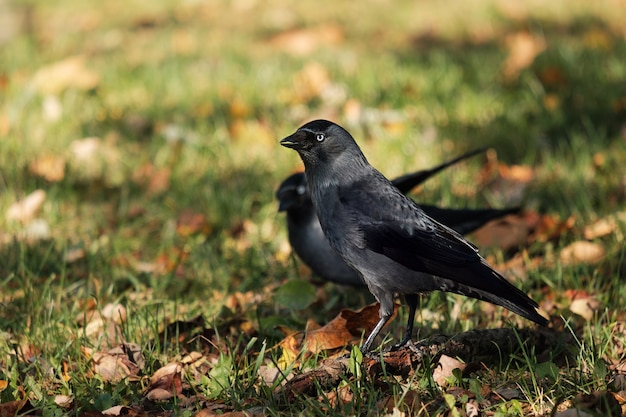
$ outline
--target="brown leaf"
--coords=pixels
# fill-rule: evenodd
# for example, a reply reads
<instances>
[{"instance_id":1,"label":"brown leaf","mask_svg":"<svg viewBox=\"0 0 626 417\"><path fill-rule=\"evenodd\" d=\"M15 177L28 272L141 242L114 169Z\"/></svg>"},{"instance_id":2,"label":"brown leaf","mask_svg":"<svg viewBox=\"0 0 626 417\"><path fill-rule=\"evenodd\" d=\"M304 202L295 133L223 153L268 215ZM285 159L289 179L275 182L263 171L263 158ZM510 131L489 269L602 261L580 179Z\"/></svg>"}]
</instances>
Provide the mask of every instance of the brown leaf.
<instances>
[{"instance_id":1,"label":"brown leaf","mask_svg":"<svg viewBox=\"0 0 626 417\"><path fill-rule=\"evenodd\" d=\"M600 301L592 297L585 297L583 298L577 298L572 301L569 307L570 311L582 317L587 321L589 321L594 318L594 314L601 306Z\"/></svg>"},{"instance_id":2,"label":"brown leaf","mask_svg":"<svg viewBox=\"0 0 626 417\"><path fill-rule=\"evenodd\" d=\"M138 185L146 188L147 195L158 195L168 190L170 186L171 169L167 168L158 168L150 163L148 163L136 168L132 175L133 181Z\"/></svg>"},{"instance_id":3,"label":"brown leaf","mask_svg":"<svg viewBox=\"0 0 626 417\"><path fill-rule=\"evenodd\" d=\"M82 347L83 353L92 360L93 364L94 372L102 377L104 381L114 382L118 382L124 379L137 380L139 373L145 364L145 360L138 344L128 344L119 345L106 352L93 352L88 348Z\"/></svg>"},{"instance_id":4,"label":"brown leaf","mask_svg":"<svg viewBox=\"0 0 626 417\"><path fill-rule=\"evenodd\" d=\"M41 209L46 198L46 192L40 189L35 191L34 191L23 199L12 204L6 212L6 219L9 221L18 221L22 223L27 223L35 218Z\"/></svg>"},{"instance_id":5,"label":"brown leaf","mask_svg":"<svg viewBox=\"0 0 626 417\"><path fill-rule=\"evenodd\" d=\"M605 256L605 250L601 244L585 241L577 241L570 244L561 250L559 257L560 260L563 265L590 264L592 265L601 262Z\"/></svg>"},{"instance_id":6,"label":"brown leaf","mask_svg":"<svg viewBox=\"0 0 626 417\"><path fill-rule=\"evenodd\" d=\"M176 232L183 237L187 237L198 234L209 235L212 229L211 225L204 214L196 212L190 209L186 209L182 211L177 220Z\"/></svg>"},{"instance_id":7,"label":"brown leaf","mask_svg":"<svg viewBox=\"0 0 626 417\"><path fill-rule=\"evenodd\" d=\"M307 325L315 330L307 330L304 334L300 332L295 333L287 337L280 343L284 350L289 350L291 355L294 357L301 351L302 346L306 346L307 351L313 353L318 353L325 350L329 350L343 347L360 337L363 331L368 332L375 326L379 319L378 313L379 307L378 303L374 303L357 311L353 311L346 309L341 310L339 314L332 320L325 325L318 328L315 323L307 323ZM394 312L389 321L390 322L396 317L398 305L394 305Z\"/></svg>"},{"instance_id":8,"label":"brown leaf","mask_svg":"<svg viewBox=\"0 0 626 417\"><path fill-rule=\"evenodd\" d=\"M506 165L501 163L499 166L499 173L502 178L522 183L529 183L534 179L535 175L534 170L532 167L521 165Z\"/></svg>"},{"instance_id":9,"label":"brown leaf","mask_svg":"<svg viewBox=\"0 0 626 417\"><path fill-rule=\"evenodd\" d=\"M529 237L529 244L534 241L543 242L549 241L557 239L566 232L572 229L575 223L575 218L573 215L562 221L558 215L548 215L546 214L539 217L535 230Z\"/></svg>"},{"instance_id":10,"label":"brown leaf","mask_svg":"<svg viewBox=\"0 0 626 417\"><path fill-rule=\"evenodd\" d=\"M448 385L447 379L453 376L454 369L459 369L463 371L467 365L460 361L447 355L443 354L440 358L436 367L433 372L433 379L441 388Z\"/></svg>"},{"instance_id":11,"label":"brown leaf","mask_svg":"<svg viewBox=\"0 0 626 417\"><path fill-rule=\"evenodd\" d=\"M535 59L546 47L544 39L524 31L513 34L508 36L505 41L508 51L508 55L503 66L503 71L504 75L507 80L512 80L518 77L519 73L533 63Z\"/></svg>"},{"instance_id":12,"label":"brown leaf","mask_svg":"<svg viewBox=\"0 0 626 417\"><path fill-rule=\"evenodd\" d=\"M301 29L289 30L278 34L270 39L270 43L273 47L295 55L302 56L307 55L314 51L321 46L328 45L334 45L343 41L344 37L344 32L341 26L334 24L324 24L316 27Z\"/></svg>"},{"instance_id":13,"label":"brown leaf","mask_svg":"<svg viewBox=\"0 0 626 417\"><path fill-rule=\"evenodd\" d=\"M55 155L43 155L30 162L29 167L29 172L36 176L41 177L50 182L56 182L60 181L64 178L65 170L65 158Z\"/></svg>"},{"instance_id":14,"label":"brown leaf","mask_svg":"<svg viewBox=\"0 0 626 417\"><path fill-rule=\"evenodd\" d=\"M166 400L173 397L182 395L182 372L183 368L181 363L177 362L173 362L157 370L150 379L150 384L146 390L146 398L153 400Z\"/></svg>"},{"instance_id":15,"label":"brown leaf","mask_svg":"<svg viewBox=\"0 0 626 417\"><path fill-rule=\"evenodd\" d=\"M498 247L505 251L512 249L517 248L526 243L531 229L531 225L527 216L519 214L511 214L502 218L491 221L476 231L472 235L472 241L480 247Z\"/></svg>"},{"instance_id":16,"label":"brown leaf","mask_svg":"<svg viewBox=\"0 0 626 417\"><path fill-rule=\"evenodd\" d=\"M334 390L327 394L323 400L327 400L331 407L335 408L340 407L343 405L351 403L354 399L354 394L351 389L349 385L344 385L335 390Z\"/></svg>"},{"instance_id":17,"label":"brown leaf","mask_svg":"<svg viewBox=\"0 0 626 417\"><path fill-rule=\"evenodd\" d=\"M555 90L567 84L567 78L565 73L562 68L557 67L553 66L548 67L544 68L538 73L538 77L541 82L546 89L551 90Z\"/></svg>"},{"instance_id":18,"label":"brown leaf","mask_svg":"<svg viewBox=\"0 0 626 417\"><path fill-rule=\"evenodd\" d=\"M68 88L76 88L82 90L91 90L98 86L100 79L99 74L94 71L87 69L85 64L87 57L83 55L76 55L44 67L40 68L34 76L32 82L33 86L42 94L57 95Z\"/></svg>"},{"instance_id":19,"label":"brown leaf","mask_svg":"<svg viewBox=\"0 0 626 417\"><path fill-rule=\"evenodd\" d=\"M12 401L4 403L0 403L0 417L12 417L17 416L29 399L25 398L25 399L16 401Z\"/></svg>"}]
</instances>

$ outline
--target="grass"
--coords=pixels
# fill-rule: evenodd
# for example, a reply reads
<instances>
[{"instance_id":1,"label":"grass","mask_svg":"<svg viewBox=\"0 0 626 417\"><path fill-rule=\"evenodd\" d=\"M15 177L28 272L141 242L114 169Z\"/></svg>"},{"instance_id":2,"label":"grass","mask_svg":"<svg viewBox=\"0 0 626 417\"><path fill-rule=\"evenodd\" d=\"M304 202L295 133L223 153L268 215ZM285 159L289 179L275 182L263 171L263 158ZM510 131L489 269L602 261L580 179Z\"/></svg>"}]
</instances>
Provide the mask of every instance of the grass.
<instances>
[{"instance_id":1,"label":"grass","mask_svg":"<svg viewBox=\"0 0 626 417\"><path fill-rule=\"evenodd\" d=\"M576 223L554 240L530 242L527 253L547 259L583 236L584 226L624 210L626 182L623 120L626 113L624 7L607 2L522 2L515 6L499 2L380 2L334 4L273 2L149 2L137 0L130 4L66 1L11 2L3 6L11 23L0 34L0 355L0 403L28 399L24 412L46 415L99 411L120 404L157 412L188 414L217 403L222 411L253 409L269 415L387 414L396 407L406 413L461 415L474 400L487 415L546 415L560 402L580 404L575 395L619 390L624 341L624 223L599 240L608 254L595 265L543 262L517 285L552 309L555 327L576 342L549 356L528 349L456 379L443 391L432 382L432 364L426 364L409 379L347 375L339 388L281 406L273 396L273 383L260 383L262 373L281 364L280 327L303 331L308 317L324 324L343 307L359 308L371 300L369 293L328 285L310 287L315 299L297 311L277 302L277 289L290 279L312 279L287 250L283 217L275 212L274 190L284 177L301 166L294 154L281 148L276 142L306 121L322 115L350 128L372 163L390 177L431 165L476 146L492 146L503 163L532 166L535 177L519 201L512 201L505 186L476 182L485 160L475 159L425 184L417 199L431 203L469 207L516 204L563 219L573 215ZM483 304L451 295L433 294L423 300L423 308L441 319L422 322L421 337L439 330L454 333L478 327L502 327L502 317L484 311ZM146 364L136 376L113 383L97 373L85 349L106 352L121 341L140 344ZM157 402L144 398L152 374L164 364L182 360L190 351L202 352L205 363L185 366L183 397ZM545 43L545 50L509 80L504 76L504 64L511 51L507 38L523 32ZM38 217L48 229L43 238L27 238L34 224L5 218L10 206L39 188L47 192ZM592 295L600 306L589 321L569 312L568 290ZM66 163L62 178L47 181L32 165L51 155ZM104 326L88 333L93 314L119 303L126 311L126 319L106 318ZM313 51L298 55L280 36L300 28ZM99 150L84 163L73 155L79 139L99 137ZM76 55L84 57L66 79L50 70L50 65ZM294 374L317 368L322 358L302 356ZM503 387L516 387L521 395L495 401L492 393ZM75 400L67 410L54 402L59 394ZM505 261L509 255L496 250L484 253ZM405 311L390 328L397 337ZM462 321L451 318L460 304Z\"/></svg>"}]
</instances>

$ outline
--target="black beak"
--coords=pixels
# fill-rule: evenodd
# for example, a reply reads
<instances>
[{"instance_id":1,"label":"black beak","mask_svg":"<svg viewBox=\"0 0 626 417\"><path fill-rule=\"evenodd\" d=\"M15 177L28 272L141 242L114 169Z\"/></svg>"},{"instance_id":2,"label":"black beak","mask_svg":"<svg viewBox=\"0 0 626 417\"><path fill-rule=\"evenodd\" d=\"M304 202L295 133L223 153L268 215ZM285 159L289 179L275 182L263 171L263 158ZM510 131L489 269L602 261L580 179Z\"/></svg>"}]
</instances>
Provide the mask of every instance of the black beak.
<instances>
[{"instance_id":1,"label":"black beak","mask_svg":"<svg viewBox=\"0 0 626 417\"><path fill-rule=\"evenodd\" d=\"M280 144L285 147L297 150L302 149L303 146L306 139L306 133L302 131L296 131L295 133L281 140Z\"/></svg>"}]
</instances>

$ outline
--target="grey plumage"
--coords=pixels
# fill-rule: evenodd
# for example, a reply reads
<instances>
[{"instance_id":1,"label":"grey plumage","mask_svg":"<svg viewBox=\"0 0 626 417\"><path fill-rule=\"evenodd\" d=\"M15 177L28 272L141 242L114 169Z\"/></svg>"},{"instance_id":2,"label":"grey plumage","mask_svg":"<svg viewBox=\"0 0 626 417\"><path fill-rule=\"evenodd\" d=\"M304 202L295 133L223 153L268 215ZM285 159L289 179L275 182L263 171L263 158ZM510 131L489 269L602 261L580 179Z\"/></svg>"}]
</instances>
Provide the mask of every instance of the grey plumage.
<instances>
[{"instance_id":1,"label":"grey plumage","mask_svg":"<svg viewBox=\"0 0 626 417\"><path fill-rule=\"evenodd\" d=\"M348 266L330 246L322 230L311 199L304 173L294 173L283 181L277 191L276 196L279 201L279 211L286 211L288 235L291 246L300 259L312 269L314 273L325 280L345 285L364 286L365 284L356 271ZM442 208L432 205L419 205L430 216L461 234L469 233L480 227L491 220L519 211L519 208L493 209L464 209ZM469 152L429 169L409 173L392 180L393 185L404 194L445 168L484 151L482 148Z\"/></svg>"},{"instance_id":2,"label":"grey plumage","mask_svg":"<svg viewBox=\"0 0 626 417\"><path fill-rule=\"evenodd\" d=\"M403 294L410 309L405 337L398 346L410 341L419 293L436 290L457 293L496 304L539 324L546 325L548 321L537 312L538 305L489 266L478 253L477 248L456 232L431 218L413 201L405 196L378 171L371 166L350 134L340 126L326 120L317 120L306 124L281 141L281 145L297 150L304 163L306 179L310 188L312 201L323 231L331 246L348 265L357 271L380 304L380 319L362 346L362 351L369 351L375 338L392 315L394 294Z\"/></svg>"}]
</instances>

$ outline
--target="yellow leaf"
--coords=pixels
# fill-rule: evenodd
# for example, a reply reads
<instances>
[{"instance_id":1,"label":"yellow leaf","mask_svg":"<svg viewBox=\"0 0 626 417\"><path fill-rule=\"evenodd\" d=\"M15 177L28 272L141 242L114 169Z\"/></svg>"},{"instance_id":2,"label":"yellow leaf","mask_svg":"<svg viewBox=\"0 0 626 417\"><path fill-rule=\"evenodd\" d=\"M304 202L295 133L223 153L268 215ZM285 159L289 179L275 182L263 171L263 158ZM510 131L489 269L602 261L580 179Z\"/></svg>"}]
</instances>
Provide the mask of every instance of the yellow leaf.
<instances>
[{"instance_id":1,"label":"yellow leaf","mask_svg":"<svg viewBox=\"0 0 626 417\"><path fill-rule=\"evenodd\" d=\"M541 38L532 35L527 32L519 32L509 36L506 40L506 44L509 52L505 62L503 71L506 79L511 80L516 78L522 70L531 65L534 61L537 55L541 53L546 47L545 41Z\"/></svg>"},{"instance_id":2,"label":"yellow leaf","mask_svg":"<svg viewBox=\"0 0 626 417\"><path fill-rule=\"evenodd\" d=\"M66 89L72 87L82 90L90 90L96 88L100 81L100 77L98 73L86 68L85 64L86 60L86 56L82 55L76 55L63 60L41 68L37 72L33 78L32 83L36 90L45 95L57 95Z\"/></svg>"}]
</instances>

